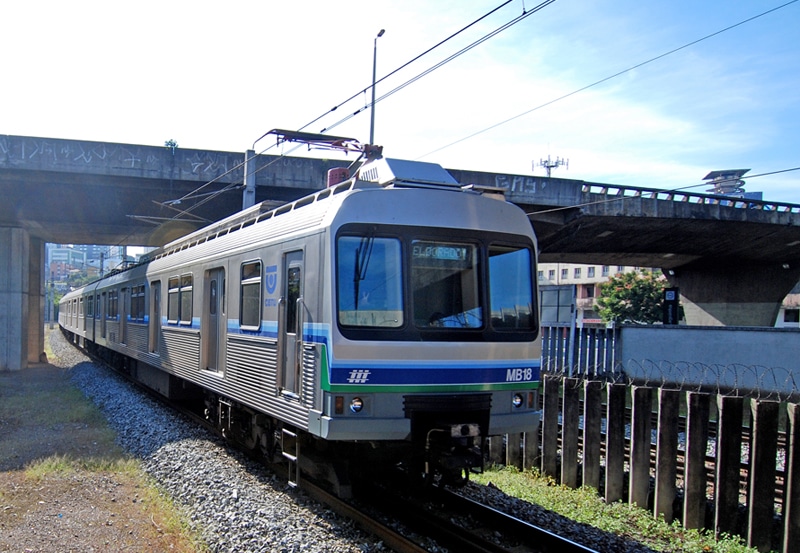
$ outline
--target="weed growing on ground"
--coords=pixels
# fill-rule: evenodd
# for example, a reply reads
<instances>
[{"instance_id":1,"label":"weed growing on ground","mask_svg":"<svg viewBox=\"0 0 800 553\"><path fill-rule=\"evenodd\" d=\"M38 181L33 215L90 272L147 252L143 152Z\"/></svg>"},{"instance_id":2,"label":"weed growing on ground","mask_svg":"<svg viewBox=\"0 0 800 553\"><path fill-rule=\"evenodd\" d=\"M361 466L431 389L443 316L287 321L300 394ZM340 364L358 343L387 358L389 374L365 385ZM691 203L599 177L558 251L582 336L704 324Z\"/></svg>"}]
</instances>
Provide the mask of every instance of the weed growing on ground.
<instances>
[{"instance_id":1,"label":"weed growing on ground","mask_svg":"<svg viewBox=\"0 0 800 553\"><path fill-rule=\"evenodd\" d=\"M660 552L690 551L714 553L757 553L756 549L747 547L739 536L723 536L717 541L710 532L684 529L678 521L667 523L662 517L656 518L648 511L633 505L620 502L607 505L593 488L572 489L558 484L551 478L542 475L537 471L520 471L513 468L491 468L480 475L472 475L471 479L477 483L486 484L491 483L508 495L533 503L573 520L590 525L603 531L629 538Z\"/></svg>"}]
</instances>

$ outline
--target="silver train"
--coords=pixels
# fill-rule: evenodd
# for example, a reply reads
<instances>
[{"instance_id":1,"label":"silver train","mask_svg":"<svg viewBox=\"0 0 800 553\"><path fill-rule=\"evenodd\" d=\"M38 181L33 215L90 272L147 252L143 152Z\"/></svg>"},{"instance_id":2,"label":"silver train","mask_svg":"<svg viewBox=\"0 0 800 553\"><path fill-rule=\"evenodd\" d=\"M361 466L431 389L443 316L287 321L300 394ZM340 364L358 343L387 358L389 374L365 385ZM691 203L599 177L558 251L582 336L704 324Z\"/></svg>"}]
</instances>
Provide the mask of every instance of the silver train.
<instances>
[{"instance_id":1,"label":"silver train","mask_svg":"<svg viewBox=\"0 0 800 553\"><path fill-rule=\"evenodd\" d=\"M229 438L268 456L287 457L293 481L303 471L326 478L345 494L350 472L399 465L413 475L458 483L483 466L486 437L531 430L537 426L540 357L536 280L536 240L527 216L495 190L460 185L439 165L382 158L378 153L364 163L353 177L274 210L262 203L163 246L138 265L65 294L60 305L59 324L70 339L161 394L194 405Z\"/></svg>"}]
</instances>

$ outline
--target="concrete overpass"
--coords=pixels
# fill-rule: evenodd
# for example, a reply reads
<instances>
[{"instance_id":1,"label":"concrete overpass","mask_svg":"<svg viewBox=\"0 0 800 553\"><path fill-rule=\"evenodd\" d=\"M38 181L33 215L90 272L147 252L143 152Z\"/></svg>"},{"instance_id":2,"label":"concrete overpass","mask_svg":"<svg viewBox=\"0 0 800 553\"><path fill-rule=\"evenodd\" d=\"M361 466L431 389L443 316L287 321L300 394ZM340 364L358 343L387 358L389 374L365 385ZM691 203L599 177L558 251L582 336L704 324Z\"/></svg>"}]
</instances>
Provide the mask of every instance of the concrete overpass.
<instances>
[{"instance_id":1,"label":"concrete overpass","mask_svg":"<svg viewBox=\"0 0 800 553\"><path fill-rule=\"evenodd\" d=\"M0 291L0 330L7 338L0 346L0 368L18 368L38 359L43 348L44 242L102 244L159 245L241 209L244 154L82 141L0 135ZM680 287L688 322L695 324L772 326L781 301L800 277L800 205L751 201L734 203L731 198L624 187L564 179L450 170L460 182L504 187L508 198L527 211L538 236L542 261L661 267L668 271L671 282ZM256 161L256 201L289 201L323 187L327 170L349 162L259 155Z\"/></svg>"}]
</instances>

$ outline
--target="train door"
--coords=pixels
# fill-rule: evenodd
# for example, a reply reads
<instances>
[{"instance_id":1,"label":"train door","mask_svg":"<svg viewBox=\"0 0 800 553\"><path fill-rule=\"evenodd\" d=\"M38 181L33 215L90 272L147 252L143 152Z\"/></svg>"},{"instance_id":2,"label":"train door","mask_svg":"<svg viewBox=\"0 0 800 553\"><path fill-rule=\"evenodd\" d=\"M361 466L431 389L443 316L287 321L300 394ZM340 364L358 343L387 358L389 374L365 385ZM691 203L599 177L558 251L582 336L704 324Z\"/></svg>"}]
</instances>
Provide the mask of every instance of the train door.
<instances>
[{"instance_id":1,"label":"train door","mask_svg":"<svg viewBox=\"0 0 800 553\"><path fill-rule=\"evenodd\" d=\"M102 300L101 304L102 308L100 313L101 325L101 336L104 340L106 338L107 328L108 299L107 292L102 292Z\"/></svg>"},{"instance_id":2,"label":"train door","mask_svg":"<svg viewBox=\"0 0 800 553\"><path fill-rule=\"evenodd\" d=\"M161 282L157 280L150 283L150 302L149 325L149 333L148 337L150 353L159 353L159 331L161 324Z\"/></svg>"},{"instance_id":3,"label":"train door","mask_svg":"<svg viewBox=\"0 0 800 553\"><path fill-rule=\"evenodd\" d=\"M218 372L224 372L224 356L227 326L225 298L225 268L215 268L206 271L204 287L204 306L203 313L205 318L202 337L203 337L204 368L211 371Z\"/></svg>"},{"instance_id":4,"label":"train door","mask_svg":"<svg viewBox=\"0 0 800 553\"><path fill-rule=\"evenodd\" d=\"M283 306L280 324L283 356L279 385L281 393L296 398L300 393L300 371L302 364L302 342L303 316L305 312L303 301L303 251L285 253L284 260L283 296L281 302Z\"/></svg>"},{"instance_id":5,"label":"train door","mask_svg":"<svg viewBox=\"0 0 800 553\"><path fill-rule=\"evenodd\" d=\"M122 288L119 293L118 302L120 326L120 333L119 342L122 344L127 344L128 315L129 311L129 299L128 288Z\"/></svg>"},{"instance_id":6,"label":"train door","mask_svg":"<svg viewBox=\"0 0 800 553\"><path fill-rule=\"evenodd\" d=\"M100 296L93 293L92 299L93 305L93 309L91 325L91 331L90 338L92 342L96 341L97 323L98 314L100 309Z\"/></svg>"}]
</instances>

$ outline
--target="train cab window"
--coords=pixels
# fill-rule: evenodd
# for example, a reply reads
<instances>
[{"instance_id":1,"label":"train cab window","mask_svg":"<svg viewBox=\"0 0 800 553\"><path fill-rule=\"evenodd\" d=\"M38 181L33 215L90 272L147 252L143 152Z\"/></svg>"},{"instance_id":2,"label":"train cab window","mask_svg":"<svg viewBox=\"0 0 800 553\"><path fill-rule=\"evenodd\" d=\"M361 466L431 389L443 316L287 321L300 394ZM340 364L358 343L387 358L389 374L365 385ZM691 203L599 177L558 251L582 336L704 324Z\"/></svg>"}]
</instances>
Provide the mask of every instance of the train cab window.
<instances>
[{"instance_id":1,"label":"train cab window","mask_svg":"<svg viewBox=\"0 0 800 553\"><path fill-rule=\"evenodd\" d=\"M418 240L412 242L411 253L411 282L414 304L413 309L415 326L422 329L443 328L479 328L483 326L483 318L480 301L478 248L475 244Z\"/></svg>"},{"instance_id":2,"label":"train cab window","mask_svg":"<svg viewBox=\"0 0 800 553\"><path fill-rule=\"evenodd\" d=\"M256 330L260 329L261 319L261 307L262 273L260 260L252 262L244 263L241 267L240 320L239 319L240 326L249 330Z\"/></svg>"},{"instance_id":3,"label":"train cab window","mask_svg":"<svg viewBox=\"0 0 800 553\"><path fill-rule=\"evenodd\" d=\"M402 249L400 240L393 238L382 238L371 236L340 236L337 243L338 320L343 326L360 327L398 328L404 326L403 301Z\"/></svg>"},{"instance_id":4,"label":"train cab window","mask_svg":"<svg viewBox=\"0 0 800 553\"><path fill-rule=\"evenodd\" d=\"M490 282L489 289L492 326L497 330L535 330L536 321L533 300L532 259L531 251L527 248L521 247L510 247L494 245L489 248L489 276Z\"/></svg>"}]
</instances>

